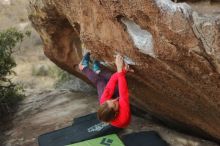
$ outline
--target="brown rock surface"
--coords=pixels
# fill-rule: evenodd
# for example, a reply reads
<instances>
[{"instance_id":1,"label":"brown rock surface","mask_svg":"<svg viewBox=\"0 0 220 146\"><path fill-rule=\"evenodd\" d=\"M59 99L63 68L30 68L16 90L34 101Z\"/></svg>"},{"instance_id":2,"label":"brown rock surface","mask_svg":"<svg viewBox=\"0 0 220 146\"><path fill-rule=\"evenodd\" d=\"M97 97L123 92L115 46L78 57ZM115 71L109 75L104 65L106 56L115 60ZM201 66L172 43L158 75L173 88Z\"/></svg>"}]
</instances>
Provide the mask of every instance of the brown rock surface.
<instances>
[{"instance_id":1,"label":"brown rock surface","mask_svg":"<svg viewBox=\"0 0 220 146\"><path fill-rule=\"evenodd\" d=\"M128 75L128 82L132 100L132 103L152 113L166 122L174 121L191 130L215 139L216 141L220 141L220 58L220 16L202 16L193 11L190 6L184 3L174 3L169 0L135 0L131 1L125 0L67 0L63 1L59 0L30 0L29 11L29 17L44 42L44 51L47 56L60 67L85 80L87 79L78 71L77 66L82 56L81 42L99 59L105 61L109 69L113 69L112 63L114 59L113 55L118 52L127 57L127 61L133 64L134 73Z\"/></svg>"}]
</instances>

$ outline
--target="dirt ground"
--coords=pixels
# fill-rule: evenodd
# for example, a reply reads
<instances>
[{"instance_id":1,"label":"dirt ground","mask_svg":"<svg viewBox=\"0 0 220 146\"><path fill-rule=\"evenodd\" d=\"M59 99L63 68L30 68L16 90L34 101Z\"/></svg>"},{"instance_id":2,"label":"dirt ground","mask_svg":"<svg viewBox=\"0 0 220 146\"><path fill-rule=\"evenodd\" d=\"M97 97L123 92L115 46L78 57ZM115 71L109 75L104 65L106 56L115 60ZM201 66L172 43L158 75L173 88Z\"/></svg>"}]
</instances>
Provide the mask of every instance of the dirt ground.
<instances>
[{"instance_id":1,"label":"dirt ground","mask_svg":"<svg viewBox=\"0 0 220 146\"><path fill-rule=\"evenodd\" d=\"M96 111L98 105L96 93L71 92L67 90L46 90L42 91L33 93L32 91L29 92L27 97L21 104L19 109L14 118L12 122L12 128L5 133L8 140L3 144L6 146L38 146L37 137L42 134L55 130L68 126L72 124L74 118L88 114ZM135 116L132 116L132 120L130 125L120 134L142 131L148 131L153 130L158 132L162 137L165 140L172 146L217 146L217 144L210 142L197 138L185 135L169 129L160 125L154 123L148 120L145 120Z\"/></svg>"}]
</instances>

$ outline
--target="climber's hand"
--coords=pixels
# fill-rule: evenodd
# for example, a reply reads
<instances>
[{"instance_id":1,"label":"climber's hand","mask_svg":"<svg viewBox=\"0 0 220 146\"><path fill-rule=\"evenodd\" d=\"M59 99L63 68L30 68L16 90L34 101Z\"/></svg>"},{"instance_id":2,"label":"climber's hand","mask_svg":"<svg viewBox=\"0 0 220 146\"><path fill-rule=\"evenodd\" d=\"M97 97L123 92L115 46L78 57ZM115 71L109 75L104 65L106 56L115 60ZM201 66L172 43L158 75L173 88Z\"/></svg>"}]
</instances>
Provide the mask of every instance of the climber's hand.
<instances>
[{"instance_id":1,"label":"climber's hand","mask_svg":"<svg viewBox=\"0 0 220 146\"><path fill-rule=\"evenodd\" d=\"M123 57L122 56L118 54L119 55L116 55L115 63L117 68L117 72L121 72L123 68L124 64Z\"/></svg>"},{"instance_id":2,"label":"climber's hand","mask_svg":"<svg viewBox=\"0 0 220 146\"><path fill-rule=\"evenodd\" d=\"M125 63L124 68L125 72L132 72L133 74L134 70L132 68L131 69L129 65Z\"/></svg>"}]
</instances>

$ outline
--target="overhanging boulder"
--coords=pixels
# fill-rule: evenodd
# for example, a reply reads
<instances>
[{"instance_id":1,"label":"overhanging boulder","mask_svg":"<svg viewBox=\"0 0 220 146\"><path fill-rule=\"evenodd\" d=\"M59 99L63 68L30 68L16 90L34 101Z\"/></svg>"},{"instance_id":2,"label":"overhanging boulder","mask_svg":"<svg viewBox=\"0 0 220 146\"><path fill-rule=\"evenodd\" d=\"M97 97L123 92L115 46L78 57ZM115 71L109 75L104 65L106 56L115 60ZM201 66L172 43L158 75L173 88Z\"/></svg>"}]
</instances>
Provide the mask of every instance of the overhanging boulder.
<instances>
[{"instance_id":1,"label":"overhanging boulder","mask_svg":"<svg viewBox=\"0 0 220 146\"><path fill-rule=\"evenodd\" d=\"M132 102L146 111L150 112L166 122L173 121L185 127L206 137L214 140L220 142L220 54L220 17L213 17L201 16L192 10L190 6L184 3L175 3L169 0L135 0L131 1L125 0L67 0L63 1L59 0L30 0L29 11L29 17L33 25L40 35L44 43L44 49L45 55L63 69L89 82L83 74L79 71L77 66L82 57L82 52L81 43L84 43L87 49L90 50L95 57L105 62L109 69L113 69L114 54L119 53L123 54L131 65L135 72L128 74L128 81Z\"/></svg>"}]
</instances>

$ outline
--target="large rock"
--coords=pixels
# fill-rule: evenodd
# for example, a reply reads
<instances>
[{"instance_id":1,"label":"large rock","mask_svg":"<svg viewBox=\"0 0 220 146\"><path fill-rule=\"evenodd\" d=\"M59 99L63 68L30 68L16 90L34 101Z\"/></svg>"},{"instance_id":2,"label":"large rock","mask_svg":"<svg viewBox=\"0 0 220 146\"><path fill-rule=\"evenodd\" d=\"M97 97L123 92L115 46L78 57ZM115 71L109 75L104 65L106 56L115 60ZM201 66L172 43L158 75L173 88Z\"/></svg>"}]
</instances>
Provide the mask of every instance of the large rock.
<instances>
[{"instance_id":1,"label":"large rock","mask_svg":"<svg viewBox=\"0 0 220 146\"><path fill-rule=\"evenodd\" d=\"M107 64L109 69L113 69L114 54L118 52L126 56L126 61L131 63L135 73L128 74L128 81L132 103L153 114L165 122L171 122L175 121L175 125L179 125L203 136L220 142L220 54L220 17L211 17L199 16L196 12L192 11L191 7L184 3L174 3L169 0L64 0L30 0L29 11L29 17L44 42L44 51L47 56L61 68L87 81L86 77L79 71L77 65L82 57L81 42L85 44L86 48L90 50L95 57L103 61Z\"/></svg>"}]
</instances>

